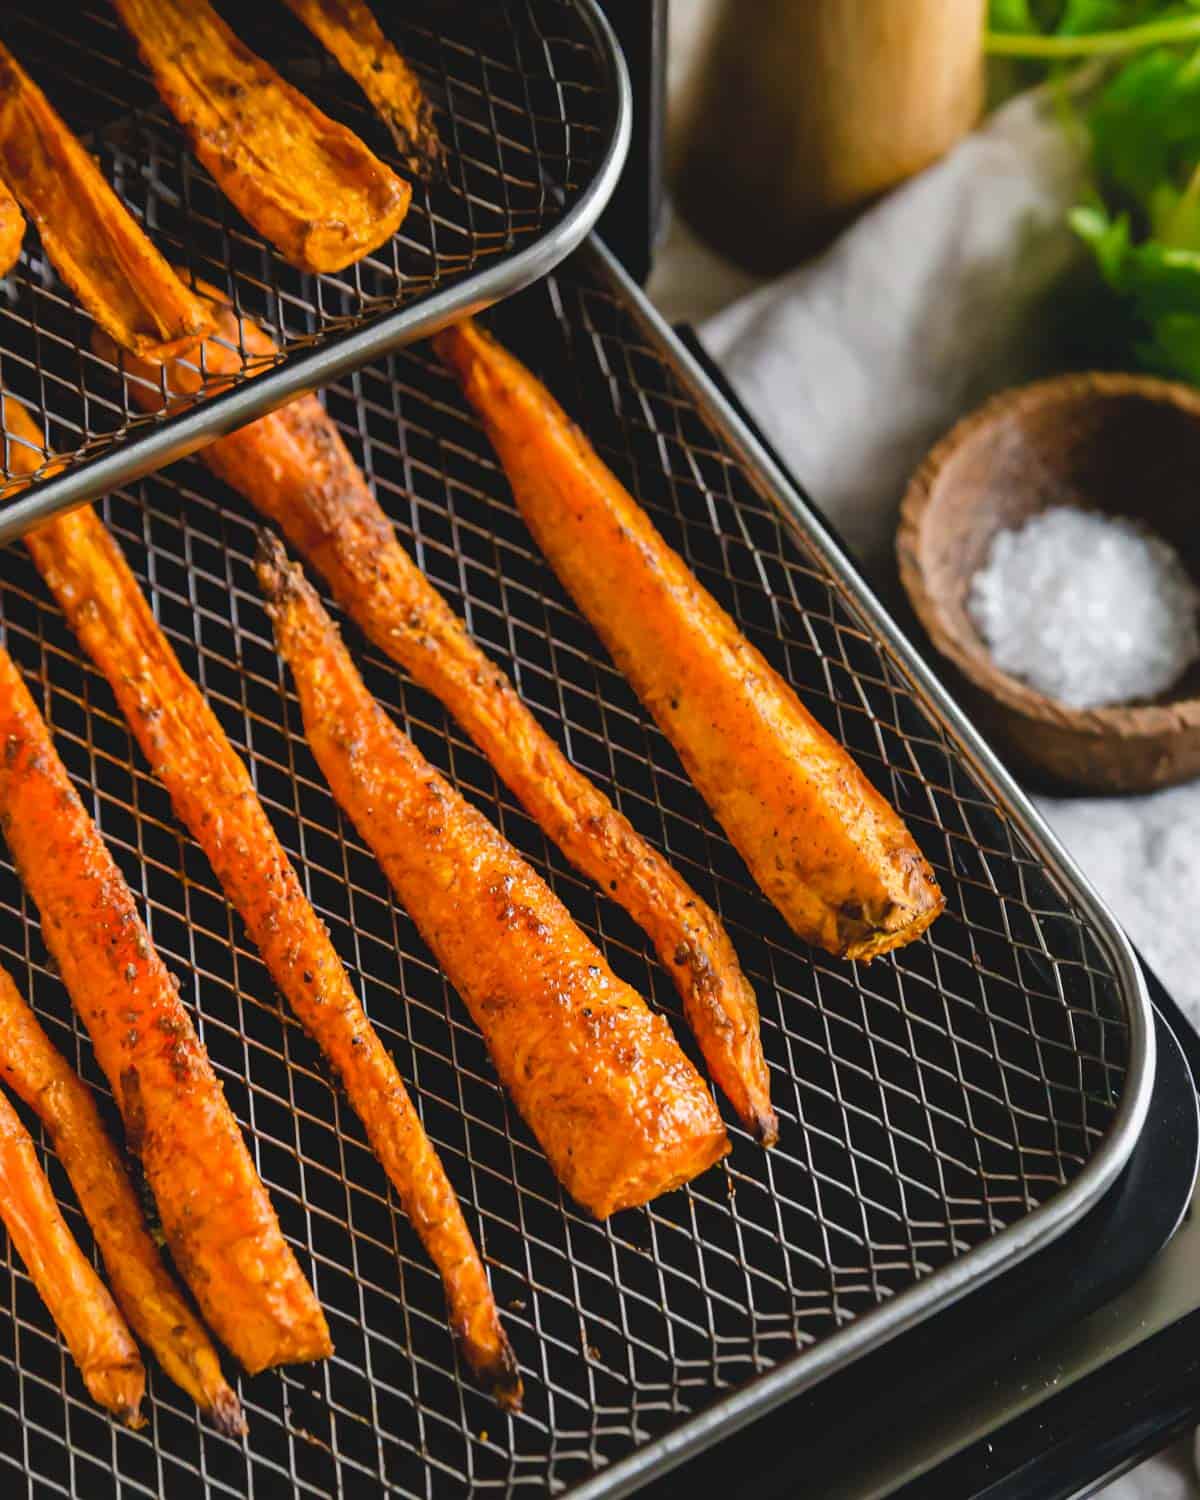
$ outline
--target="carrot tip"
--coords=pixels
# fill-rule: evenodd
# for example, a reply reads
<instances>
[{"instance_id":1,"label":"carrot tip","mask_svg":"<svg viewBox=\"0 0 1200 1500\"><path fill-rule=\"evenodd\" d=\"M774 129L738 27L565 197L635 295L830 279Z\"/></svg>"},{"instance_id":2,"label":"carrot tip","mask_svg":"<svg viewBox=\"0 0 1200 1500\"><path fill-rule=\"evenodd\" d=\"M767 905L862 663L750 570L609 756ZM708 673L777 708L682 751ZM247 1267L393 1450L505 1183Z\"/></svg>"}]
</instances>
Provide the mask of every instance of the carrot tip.
<instances>
[{"instance_id":1,"label":"carrot tip","mask_svg":"<svg viewBox=\"0 0 1200 1500\"><path fill-rule=\"evenodd\" d=\"M226 1436L241 1436L247 1433L248 1425L238 1397L232 1389L226 1386L215 1396L209 1409L209 1414L215 1428Z\"/></svg>"},{"instance_id":2,"label":"carrot tip","mask_svg":"<svg viewBox=\"0 0 1200 1500\"><path fill-rule=\"evenodd\" d=\"M113 1417L130 1430L139 1430L147 1426L147 1419L143 1413L141 1404L142 1398L140 1394L135 1400L127 1404L118 1405L111 1408Z\"/></svg>"},{"instance_id":3,"label":"carrot tip","mask_svg":"<svg viewBox=\"0 0 1200 1500\"><path fill-rule=\"evenodd\" d=\"M523 1382L516 1356L506 1335L502 1331L500 1354L486 1373L493 1398L502 1409L509 1411L521 1411L523 1402Z\"/></svg>"},{"instance_id":4,"label":"carrot tip","mask_svg":"<svg viewBox=\"0 0 1200 1500\"><path fill-rule=\"evenodd\" d=\"M489 1392L500 1407L511 1412L521 1410L523 1396L523 1381L514 1350L492 1307L485 1330L473 1338L466 1325L452 1324L457 1349L480 1385Z\"/></svg>"},{"instance_id":5,"label":"carrot tip","mask_svg":"<svg viewBox=\"0 0 1200 1500\"><path fill-rule=\"evenodd\" d=\"M424 183L432 183L443 179L446 169L445 151L430 117L422 117L416 129L412 130L391 114L385 122L404 167L412 175Z\"/></svg>"},{"instance_id":6,"label":"carrot tip","mask_svg":"<svg viewBox=\"0 0 1200 1500\"><path fill-rule=\"evenodd\" d=\"M255 560L255 569L259 584L269 604L282 599L287 593L292 571L285 549L277 536L265 527L257 530L257 544Z\"/></svg>"},{"instance_id":7,"label":"carrot tip","mask_svg":"<svg viewBox=\"0 0 1200 1500\"><path fill-rule=\"evenodd\" d=\"M438 331L432 338L432 344L436 354L447 367L453 371L458 372L463 368L460 359L463 347L462 342L466 324L469 320L465 319L460 322L453 323Z\"/></svg>"},{"instance_id":8,"label":"carrot tip","mask_svg":"<svg viewBox=\"0 0 1200 1500\"><path fill-rule=\"evenodd\" d=\"M520 1412L523 1407L523 1396L524 1392L522 1379L519 1374L514 1376L507 1376L493 1387L492 1394L498 1406L507 1411Z\"/></svg>"},{"instance_id":9,"label":"carrot tip","mask_svg":"<svg viewBox=\"0 0 1200 1500\"><path fill-rule=\"evenodd\" d=\"M765 1150L776 1145L779 1137L779 1123L777 1115L773 1109L762 1111L756 1111L750 1124L753 1137Z\"/></svg>"}]
</instances>

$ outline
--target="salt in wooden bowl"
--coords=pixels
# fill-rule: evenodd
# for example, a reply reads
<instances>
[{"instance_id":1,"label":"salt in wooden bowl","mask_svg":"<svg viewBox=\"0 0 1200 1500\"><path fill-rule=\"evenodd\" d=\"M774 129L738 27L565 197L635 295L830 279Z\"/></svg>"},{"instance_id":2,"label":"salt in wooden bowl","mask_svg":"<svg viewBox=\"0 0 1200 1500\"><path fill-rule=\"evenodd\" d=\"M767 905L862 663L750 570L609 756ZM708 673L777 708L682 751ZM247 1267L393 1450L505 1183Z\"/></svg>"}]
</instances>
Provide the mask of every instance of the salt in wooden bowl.
<instances>
[{"instance_id":1,"label":"salt in wooden bowl","mask_svg":"<svg viewBox=\"0 0 1200 1500\"><path fill-rule=\"evenodd\" d=\"M978 725L1021 772L1060 789L1126 793L1153 790L1200 775L1200 664L1194 664L1173 688L1149 701L1085 710L1066 707L996 667L966 610L969 587L999 530L1017 527L1048 506L1072 506L1138 521L1173 545L1193 579L1200 585L1200 392L1178 384L1136 375L1091 373L1063 376L1002 394L959 423L929 454L912 480L903 501L897 543L900 574L911 604L934 645L958 672L957 688Z\"/></svg>"}]
</instances>

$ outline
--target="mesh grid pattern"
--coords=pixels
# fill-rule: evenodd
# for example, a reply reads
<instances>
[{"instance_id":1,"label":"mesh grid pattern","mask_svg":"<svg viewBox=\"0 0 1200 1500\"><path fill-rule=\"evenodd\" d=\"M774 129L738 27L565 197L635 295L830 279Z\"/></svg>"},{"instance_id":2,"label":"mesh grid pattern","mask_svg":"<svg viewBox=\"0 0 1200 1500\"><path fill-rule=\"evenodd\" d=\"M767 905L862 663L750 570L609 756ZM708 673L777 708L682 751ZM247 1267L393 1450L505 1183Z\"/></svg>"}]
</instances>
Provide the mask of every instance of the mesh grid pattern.
<instances>
[{"instance_id":1,"label":"mesh grid pattern","mask_svg":"<svg viewBox=\"0 0 1200 1500\"><path fill-rule=\"evenodd\" d=\"M506 1417L460 1378L437 1279L313 1046L282 1008L210 872L139 760L105 683L85 665L20 546L0 553L0 589L7 641L48 715L62 753L145 908L156 943L177 972L288 1234L326 1307L337 1352L324 1367L241 1380L251 1434L236 1442L209 1431L164 1377L151 1371L150 1425L138 1435L116 1430L92 1406L27 1279L5 1249L0 1281L0 1465L29 1475L29 1494L142 1495L396 1494L416 1497L557 1492L662 1433L753 1374L793 1356L1013 1223L1076 1176L1110 1122L1124 1075L1127 1041L1117 980L1095 935L844 603L835 580L799 545L765 493L737 463L608 282L582 258L496 313L497 331L552 384L705 582L903 812L943 883L949 908L926 940L864 967L805 950L755 888L666 746L532 547L485 440L426 347L413 347L329 390L325 398L418 559L570 753L721 912L758 994L782 1136L769 1154L733 1128L733 1154L689 1187L600 1226L569 1203L493 1077L481 1040L356 834L341 818L309 753L253 578L254 515L193 462L108 498L103 510L151 594L157 616L253 770L261 797L415 1097L473 1225L527 1381L526 1412ZM665 1010L694 1056L673 989L628 918L569 869L440 709L350 630L347 637L374 691L421 747L545 874L621 975ZM0 861L0 953L62 1047L105 1092L14 873ZM91 1243L55 1160L47 1164L81 1241Z\"/></svg>"},{"instance_id":2,"label":"mesh grid pattern","mask_svg":"<svg viewBox=\"0 0 1200 1500\"><path fill-rule=\"evenodd\" d=\"M444 177L431 186L415 182L412 205L396 237L341 273L317 276L296 271L248 226L188 151L184 135L160 102L131 41L109 5L42 0L36 5L0 6L4 40L97 157L105 176L185 279L213 284L272 334L281 360L347 334L457 282L527 244L557 223L567 203L590 181L608 143L610 97L602 60L573 0L506 0L483 8L456 0L430 0L379 9L387 29L418 74L432 102L448 159ZM163 422L119 398L111 364L91 351L92 322L48 263L35 230L28 231L22 256L0 295L0 381L28 398L48 425L51 448L80 462ZM217 1L241 37L323 109L355 130L383 160L397 164L392 139L354 84L278 0ZM12 471L6 433L0 468L0 496ZM242 352L244 374L258 374L265 362ZM209 380L206 395L229 386Z\"/></svg>"}]
</instances>

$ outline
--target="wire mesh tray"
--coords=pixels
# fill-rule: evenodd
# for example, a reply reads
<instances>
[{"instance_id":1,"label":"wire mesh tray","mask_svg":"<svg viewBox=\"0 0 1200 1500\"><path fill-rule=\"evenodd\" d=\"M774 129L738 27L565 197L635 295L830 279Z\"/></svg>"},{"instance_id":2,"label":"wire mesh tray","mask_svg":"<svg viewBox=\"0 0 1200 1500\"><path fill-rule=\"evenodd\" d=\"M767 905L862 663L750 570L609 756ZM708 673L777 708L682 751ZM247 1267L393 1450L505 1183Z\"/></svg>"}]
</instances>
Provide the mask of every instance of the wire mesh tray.
<instances>
[{"instance_id":1,"label":"wire mesh tray","mask_svg":"<svg viewBox=\"0 0 1200 1500\"><path fill-rule=\"evenodd\" d=\"M480 1039L360 840L341 818L309 753L252 574L255 516L195 463L109 495L102 508L150 592L158 618L250 765L273 820L416 1098L488 1260L501 1309L526 1375L526 1411L505 1416L461 1377L447 1328L439 1282L310 1041L284 1011L212 875L135 753L106 685L82 659L20 547L0 551L0 597L7 641L48 714L61 751L146 910L155 941L177 971L281 1217L328 1313L337 1353L324 1365L240 1381L251 1433L236 1442L205 1427L180 1392L153 1371L146 1430L118 1431L91 1404L26 1276L5 1249L0 1279L0 1459L40 1495L406 1495L616 1494L1018 1260L1073 1222L1108 1188L1137 1139L1154 1073L1145 992L1128 947L998 769L778 477L748 464L735 420L596 247L496 312L498 331L549 380L702 578L904 813L945 887L949 909L925 940L863 967L806 950L754 887L678 764L532 547L485 439L426 346L410 347L330 388L326 400L421 563L574 757L722 913L758 993L782 1135L768 1154L735 1129L732 1155L689 1187L599 1225L569 1203L497 1083ZM351 632L370 686L421 746L541 869L623 976L668 1012L687 1047L673 989L624 913L572 873L443 713ZM64 1049L106 1093L14 872L0 863L0 953ZM55 1158L45 1163L65 1205L73 1202Z\"/></svg>"},{"instance_id":2,"label":"wire mesh tray","mask_svg":"<svg viewBox=\"0 0 1200 1500\"><path fill-rule=\"evenodd\" d=\"M105 176L185 279L213 284L270 332L281 353L274 363L242 354L242 376L207 383L201 403L185 415L147 416L125 398L112 364L91 351L92 323L52 269L31 229L18 265L0 286L0 384L27 393L67 465L4 511L0 541L33 522L190 452L200 443L435 328L465 308L483 306L530 282L559 262L590 230L611 193L629 144L629 89L624 63L596 0L504 0L482 7L465 0L424 0L378 8L382 23L417 72L432 102L447 157L445 173L431 185L415 182L411 208L393 240L339 274L313 275L294 270L240 216L188 151L183 133L166 111L111 5L63 0L0 6L2 37L97 156ZM327 112L349 124L384 161L397 165L396 147L359 90L279 0L218 0L241 37ZM0 498L16 484L5 431L0 446Z\"/></svg>"}]
</instances>

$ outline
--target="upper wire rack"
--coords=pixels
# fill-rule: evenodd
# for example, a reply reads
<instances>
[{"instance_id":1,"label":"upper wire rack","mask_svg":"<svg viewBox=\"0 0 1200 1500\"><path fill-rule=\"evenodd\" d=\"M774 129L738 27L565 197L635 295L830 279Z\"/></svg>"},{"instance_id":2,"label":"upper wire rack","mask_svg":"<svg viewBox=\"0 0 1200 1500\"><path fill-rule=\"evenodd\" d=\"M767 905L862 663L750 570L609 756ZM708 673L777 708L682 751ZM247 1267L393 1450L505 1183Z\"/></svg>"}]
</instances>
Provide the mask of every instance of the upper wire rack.
<instances>
[{"instance_id":1,"label":"upper wire rack","mask_svg":"<svg viewBox=\"0 0 1200 1500\"><path fill-rule=\"evenodd\" d=\"M3 39L99 160L104 175L184 279L212 284L270 333L281 354L269 362L242 354L236 422L213 407L231 380L209 381L189 415L142 414L131 402L118 368L92 350L93 324L55 273L31 228L17 266L0 286L0 385L27 401L44 425L56 469L0 521L3 536L179 455L208 420L210 437L287 400L301 379L309 387L427 330L432 306L444 322L457 308L496 300L546 270L581 238L603 207L623 155L628 86L606 25L591 0L506 0L480 7L461 0L427 0L379 9L380 20L415 70L433 104L446 155L446 170L431 184L414 181L411 209L393 239L341 273L316 275L295 270L242 219L188 150L185 137L160 101L130 39L109 7L47 0L0 10ZM328 113L350 125L382 159L399 169L392 139L356 86L279 0L223 6L239 35ZM23 486L6 431L0 446L0 499ZM97 459L112 461L92 479Z\"/></svg>"}]
</instances>

